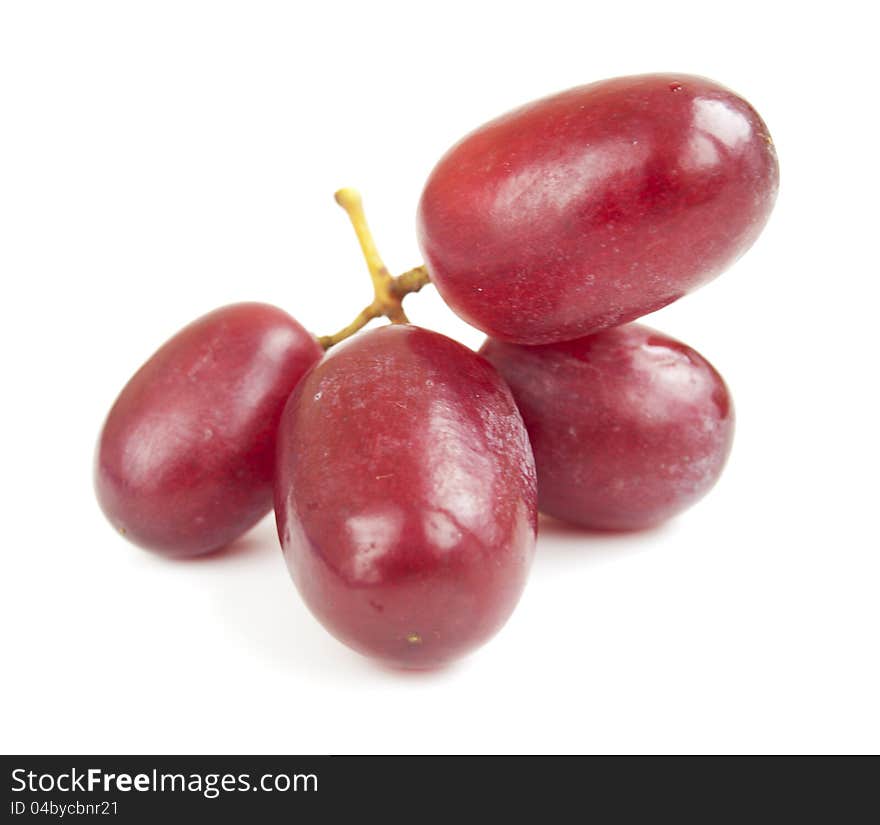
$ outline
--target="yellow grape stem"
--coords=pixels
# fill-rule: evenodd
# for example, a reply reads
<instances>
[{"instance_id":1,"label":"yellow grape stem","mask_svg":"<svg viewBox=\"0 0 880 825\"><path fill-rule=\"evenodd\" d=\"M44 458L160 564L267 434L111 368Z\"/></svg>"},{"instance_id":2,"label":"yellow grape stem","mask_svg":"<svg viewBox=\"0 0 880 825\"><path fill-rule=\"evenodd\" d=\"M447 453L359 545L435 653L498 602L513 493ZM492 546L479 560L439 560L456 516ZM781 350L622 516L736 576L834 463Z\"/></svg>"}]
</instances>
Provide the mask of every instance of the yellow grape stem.
<instances>
[{"instance_id":1,"label":"yellow grape stem","mask_svg":"<svg viewBox=\"0 0 880 825\"><path fill-rule=\"evenodd\" d=\"M386 317L393 323L409 323L402 306L402 300L407 295L418 291L431 281L425 266L416 267L396 277L391 276L379 253L366 219L361 196L356 189L345 188L335 192L335 199L348 216L360 245L372 282L374 294L373 301L361 311L351 323L334 334L319 337L319 342L325 350L354 334L375 318Z\"/></svg>"}]
</instances>

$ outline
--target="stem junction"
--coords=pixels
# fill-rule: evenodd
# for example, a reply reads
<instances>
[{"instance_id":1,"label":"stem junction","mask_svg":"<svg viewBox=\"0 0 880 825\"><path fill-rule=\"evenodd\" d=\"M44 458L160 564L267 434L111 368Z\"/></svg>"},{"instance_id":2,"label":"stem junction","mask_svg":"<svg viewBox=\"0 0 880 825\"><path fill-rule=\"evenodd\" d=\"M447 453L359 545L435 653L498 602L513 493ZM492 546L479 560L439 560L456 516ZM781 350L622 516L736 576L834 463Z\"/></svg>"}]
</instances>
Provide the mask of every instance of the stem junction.
<instances>
[{"instance_id":1,"label":"stem junction","mask_svg":"<svg viewBox=\"0 0 880 825\"><path fill-rule=\"evenodd\" d=\"M356 234L372 280L374 295L372 302L363 309L351 323L334 334L319 337L319 343L326 350L357 332L375 318L387 317L392 323L409 323L402 305L403 298L407 295L418 291L430 281L427 269L423 266L416 267L396 277L391 275L380 256L366 220L361 197L357 190L346 188L335 192L335 200L347 214Z\"/></svg>"}]
</instances>

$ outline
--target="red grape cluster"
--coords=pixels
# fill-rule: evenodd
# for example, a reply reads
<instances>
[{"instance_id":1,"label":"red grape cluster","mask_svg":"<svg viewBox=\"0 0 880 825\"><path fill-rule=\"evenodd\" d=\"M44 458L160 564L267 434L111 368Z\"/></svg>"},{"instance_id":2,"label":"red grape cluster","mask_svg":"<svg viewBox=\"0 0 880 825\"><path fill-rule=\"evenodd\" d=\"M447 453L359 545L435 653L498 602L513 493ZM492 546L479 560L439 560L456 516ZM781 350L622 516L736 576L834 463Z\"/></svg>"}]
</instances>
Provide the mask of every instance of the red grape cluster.
<instances>
[{"instance_id":1,"label":"red grape cluster","mask_svg":"<svg viewBox=\"0 0 880 825\"><path fill-rule=\"evenodd\" d=\"M501 627L520 598L535 547L538 511L590 529L630 530L657 524L693 504L714 485L730 451L735 415L722 377L699 353L666 335L630 322L683 296L720 273L752 244L770 215L778 184L778 166L766 125L748 103L719 84L691 75L643 75L590 84L529 104L481 127L454 146L431 172L418 208L418 233L426 265L391 278L373 244L357 194L343 189L336 197L352 219L372 276L375 298L346 329L317 339L280 309L262 304L228 305L195 321L162 346L125 386L104 424L97 453L96 490L105 515L128 539L167 556L188 557L217 550L245 532L274 506L281 545L293 578L312 612L335 636L358 651L395 665L416 668L442 665L483 643ZM478 354L441 334L408 324L401 299L431 281L455 313L490 336ZM380 315L393 325L353 335Z\"/></svg>"}]
</instances>

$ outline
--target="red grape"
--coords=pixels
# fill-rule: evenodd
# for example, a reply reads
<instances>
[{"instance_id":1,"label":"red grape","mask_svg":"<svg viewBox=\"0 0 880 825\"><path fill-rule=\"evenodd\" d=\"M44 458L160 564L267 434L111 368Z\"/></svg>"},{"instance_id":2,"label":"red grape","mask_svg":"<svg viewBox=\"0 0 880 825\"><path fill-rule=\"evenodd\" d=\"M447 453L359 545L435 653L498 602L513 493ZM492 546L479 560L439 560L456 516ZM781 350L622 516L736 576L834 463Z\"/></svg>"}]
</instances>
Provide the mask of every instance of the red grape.
<instances>
[{"instance_id":1,"label":"red grape","mask_svg":"<svg viewBox=\"0 0 880 825\"><path fill-rule=\"evenodd\" d=\"M298 386L286 406L279 431L275 507L279 534L291 575L310 609L332 634L356 650L397 666L422 668L440 665L483 643L503 625L520 597L534 550L536 515L534 464L525 429L508 389L491 365L467 348L439 334L408 325L392 325L356 336L333 350Z\"/></svg>"},{"instance_id":2,"label":"red grape","mask_svg":"<svg viewBox=\"0 0 880 825\"><path fill-rule=\"evenodd\" d=\"M112 407L100 436L96 465L96 488L99 502L109 520L130 540L169 556L193 556L216 550L243 533L271 509L276 428L285 402L302 375L323 355L316 339L282 310L265 304L245 303L221 308L191 323L167 342L133 376Z\"/></svg>"},{"instance_id":3,"label":"red grape","mask_svg":"<svg viewBox=\"0 0 880 825\"><path fill-rule=\"evenodd\" d=\"M777 159L766 125L746 101L711 80L685 75L646 75L609 80L580 87L530 104L484 125L454 146L435 167L421 196L418 217L420 243L432 281L450 307L468 322L498 339L532 345L570 339L631 320L670 303L719 274L751 245L763 228L774 203L778 182Z\"/></svg>"},{"instance_id":4,"label":"red grape","mask_svg":"<svg viewBox=\"0 0 880 825\"><path fill-rule=\"evenodd\" d=\"M509 383L528 430L537 466L539 510L567 522L598 529L637 529L654 525L690 507L716 483L730 451L734 428L734 411L726 384L712 365L690 347L642 325L631 324L567 342L532 347L488 340L480 350Z\"/></svg>"}]
</instances>

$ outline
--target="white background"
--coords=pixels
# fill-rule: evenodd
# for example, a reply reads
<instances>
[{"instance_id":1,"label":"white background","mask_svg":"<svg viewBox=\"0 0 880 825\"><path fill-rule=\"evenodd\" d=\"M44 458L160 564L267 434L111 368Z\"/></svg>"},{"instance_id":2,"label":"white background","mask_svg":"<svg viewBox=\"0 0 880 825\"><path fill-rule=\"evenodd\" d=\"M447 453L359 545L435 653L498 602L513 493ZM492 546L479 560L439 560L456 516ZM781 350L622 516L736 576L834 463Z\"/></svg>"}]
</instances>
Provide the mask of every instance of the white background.
<instances>
[{"instance_id":1,"label":"white background","mask_svg":"<svg viewBox=\"0 0 880 825\"><path fill-rule=\"evenodd\" d=\"M878 561L878 129L876 31L865 16L871 4L475 2L415 3L29 2L0 5L0 278L2 282L2 658L1 749L22 752L476 752L876 751L880 749ZM545 529L526 595L504 631L482 650L444 672L405 674L378 667L338 644L312 619L290 583L269 518L223 557L186 563L164 561L126 543L107 525L94 501L90 477L94 443L105 412L132 371L176 329L215 306L248 298L278 303L321 335L344 325L369 298L369 283L351 230L331 194L343 184L360 187L385 261L398 272L419 263L413 215L424 179L443 151L468 130L515 105L557 90L613 75L667 70L709 75L743 94L765 117L779 150L781 193L768 229L748 255L716 282L648 320L703 352L726 376L737 402L738 433L728 471L711 496L661 530L616 538ZM482 337L458 321L430 288L407 302L411 318L476 346Z\"/></svg>"}]
</instances>

